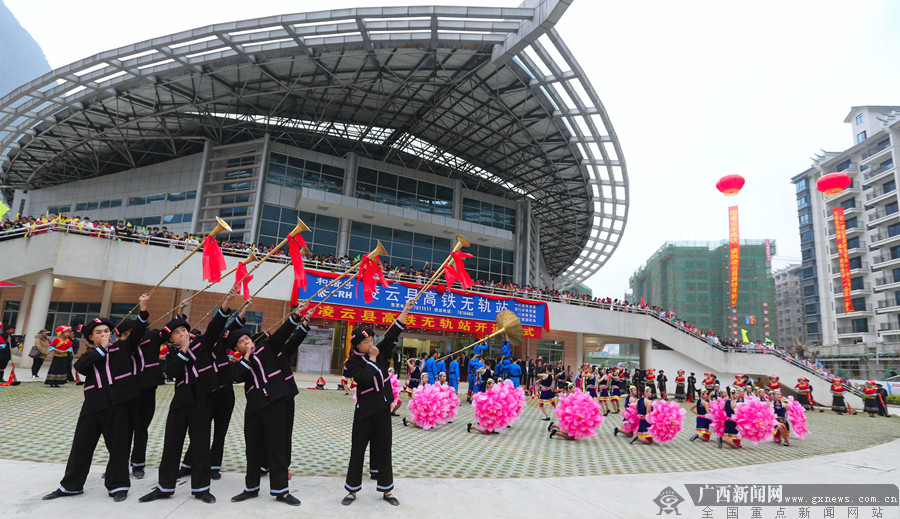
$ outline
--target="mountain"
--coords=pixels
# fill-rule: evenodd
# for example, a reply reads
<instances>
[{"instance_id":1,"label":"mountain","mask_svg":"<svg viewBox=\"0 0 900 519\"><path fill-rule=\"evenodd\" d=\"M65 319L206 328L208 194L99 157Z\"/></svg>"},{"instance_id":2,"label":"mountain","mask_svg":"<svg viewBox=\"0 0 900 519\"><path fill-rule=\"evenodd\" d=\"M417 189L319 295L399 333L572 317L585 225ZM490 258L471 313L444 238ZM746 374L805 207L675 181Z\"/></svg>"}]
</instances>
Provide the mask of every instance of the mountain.
<instances>
[{"instance_id":1,"label":"mountain","mask_svg":"<svg viewBox=\"0 0 900 519\"><path fill-rule=\"evenodd\" d=\"M21 25L9 9L0 0L0 98L16 88L52 70L39 45L34 39Z\"/></svg>"}]
</instances>

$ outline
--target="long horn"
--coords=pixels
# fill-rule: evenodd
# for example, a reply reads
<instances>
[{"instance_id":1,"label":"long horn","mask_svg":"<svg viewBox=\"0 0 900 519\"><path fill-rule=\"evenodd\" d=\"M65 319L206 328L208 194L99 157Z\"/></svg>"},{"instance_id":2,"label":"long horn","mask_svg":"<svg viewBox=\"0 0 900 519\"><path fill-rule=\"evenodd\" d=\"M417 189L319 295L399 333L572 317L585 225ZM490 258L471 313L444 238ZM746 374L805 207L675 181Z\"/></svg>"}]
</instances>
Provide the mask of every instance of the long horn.
<instances>
[{"instance_id":1,"label":"long horn","mask_svg":"<svg viewBox=\"0 0 900 519\"><path fill-rule=\"evenodd\" d=\"M471 246L469 241L464 235L456 235L457 242L451 252L425 285L420 290L415 297L413 301L417 301L425 291L429 289L443 273L447 264L454 254L463 248Z\"/></svg>"},{"instance_id":2,"label":"long horn","mask_svg":"<svg viewBox=\"0 0 900 519\"><path fill-rule=\"evenodd\" d=\"M164 319L175 310L179 308L182 305L180 304L172 308L162 316L148 326L148 329L153 327L153 325ZM199 295L217 283L211 282L207 284L207 286L188 297L183 301L189 301L198 295ZM251 251L248 257L241 261L245 266L252 262L258 262L259 260L255 254ZM222 280L237 270L237 265L222 276Z\"/></svg>"},{"instance_id":3,"label":"long horn","mask_svg":"<svg viewBox=\"0 0 900 519\"><path fill-rule=\"evenodd\" d=\"M167 278L179 268L194 254L202 248L202 244L189 253L174 267L153 287L147 292L148 295L152 294ZM224 231L232 231L232 228L221 218L217 216L216 218L217 224L213 231L208 235L214 238L215 236ZM124 322L139 307L138 303L124 316L116 326L116 328Z\"/></svg>"},{"instance_id":4,"label":"long horn","mask_svg":"<svg viewBox=\"0 0 900 519\"><path fill-rule=\"evenodd\" d=\"M266 261L276 252L282 248L290 239L301 232L309 230L311 229L298 217L297 222L298 222L289 234L274 248L270 251L242 277L236 282L236 284L240 283ZM226 292L218 301L198 322L203 322L224 300L227 295Z\"/></svg>"},{"instance_id":5,"label":"long horn","mask_svg":"<svg viewBox=\"0 0 900 519\"><path fill-rule=\"evenodd\" d=\"M360 267L361 261L352 266L340 275L321 288L314 294L308 298L310 301L338 281L348 275L353 271ZM376 248L371 252L366 255L370 258L374 260L379 258L382 255L388 255L388 252L379 240L377 243Z\"/></svg>"},{"instance_id":6,"label":"long horn","mask_svg":"<svg viewBox=\"0 0 900 519\"><path fill-rule=\"evenodd\" d=\"M509 337L510 343L514 346L521 346L524 339L524 331L521 322L514 312L507 310L501 310L496 317L496 323L498 330L483 338L461 349L440 358L445 359L462 352L479 344L485 343L490 339L504 333Z\"/></svg>"},{"instance_id":7,"label":"long horn","mask_svg":"<svg viewBox=\"0 0 900 519\"><path fill-rule=\"evenodd\" d=\"M272 281L285 270L293 264L289 261L263 284L263 285L252 294L251 298L255 297ZM306 247L303 247L300 252L302 256L307 256L312 254L310 250Z\"/></svg>"}]
</instances>

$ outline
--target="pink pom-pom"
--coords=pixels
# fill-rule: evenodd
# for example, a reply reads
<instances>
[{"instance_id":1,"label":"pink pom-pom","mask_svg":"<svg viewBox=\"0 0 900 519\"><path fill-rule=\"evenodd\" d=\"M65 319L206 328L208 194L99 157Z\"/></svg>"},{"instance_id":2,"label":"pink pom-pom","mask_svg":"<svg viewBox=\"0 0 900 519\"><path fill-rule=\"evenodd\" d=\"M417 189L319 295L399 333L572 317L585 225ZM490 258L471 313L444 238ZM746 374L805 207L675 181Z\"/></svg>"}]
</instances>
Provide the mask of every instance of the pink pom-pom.
<instances>
[{"instance_id":1,"label":"pink pom-pom","mask_svg":"<svg viewBox=\"0 0 900 519\"><path fill-rule=\"evenodd\" d=\"M788 396L787 412L788 418L792 426L792 431L797 438L802 439L809 433L805 411L802 404L794 400L792 396Z\"/></svg>"},{"instance_id":2,"label":"pink pom-pom","mask_svg":"<svg viewBox=\"0 0 900 519\"><path fill-rule=\"evenodd\" d=\"M659 400L653 402L653 407L651 413L647 416L647 420L651 425L649 431L653 438L661 444L668 442L674 439L678 432L682 429L685 412L676 402L671 402Z\"/></svg>"},{"instance_id":3,"label":"pink pom-pom","mask_svg":"<svg viewBox=\"0 0 900 519\"><path fill-rule=\"evenodd\" d=\"M750 397L743 403L738 405L735 411L735 417L737 428L742 440L748 441L754 444L766 441L771 441L773 438L773 432L776 422L776 416L772 408L765 403L754 397Z\"/></svg>"},{"instance_id":4,"label":"pink pom-pom","mask_svg":"<svg viewBox=\"0 0 900 519\"><path fill-rule=\"evenodd\" d=\"M587 393L577 390L569 395L561 395L554 413L559 421L560 430L578 440L595 435L604 419L597 401Z\"/></svg>"},{"instance_id":5,"label":"pink pom-pom","mask_svg":"<svg viewBox=\"0 0 900 519\"><path fill-rule=\"evenodd\" d=\"M627 433L634 433L637 429L639 425L639 419L636 407L636 402L633 402L622 411L623 417L623 424L620 430Z\"/></svg>"},{"instance_id":6,"label":"pink pom-pom","mask_svg":"<svg viewBox=\"0 0 900 519\"><path fill-rule=\"evenodd\" d=\"M454 388L446 384L440 385L441 397L441 413L438 419L438 424L444 424L457 417L458 410L460 403L459 398Z\"/></svg>"},{"instance_id":7,"label":"pink pom-pom","mask_svg":"<svg viewBox=\"0 0 900 519\"><path fill-rule=\"evenodd\" d=\"M724 437L724 429L726 418L726 413L724 407L725 402L722 400L709 400L709 414L708 416L711 421L710 424L710 431L714 433L719 437Z\"/></svg>"},{"instance_id":8,"label":"pink pom-pom","mask_svg":"<svg viewBox=\"0 0 900 519\"><path fill-rule=\"evenodd\" d=\"M392 402L391 407L395 406L401 402L399 396L402 390L401 384L398 378L395 374L390 374L390 380L392 389L394 397L394 401ZM354 402L356 397L354 391Z\"/></svg>"},{"instance_id":9,"label":"pink pom-pom","mask_svg":"<svg viewBox=\"0 0 900 519\"><path fill-rule=\"evenodd\" d=\"M429 429L438 425L441 418L446 412L444 409L446 403L443 398L443 392L438 384L419 386L414 390L413 395L407 406L412 419L423 429Z\"/></svg>"},{"instance_id":10,"label":"pink pom-pom","mask_svg":"<svg viewBox=\"0 0 900 519\"><path fill-rule=\"evenodd\" d=\"M477 394L473 397L474 415L480 426L488 432L505 428L517 415L517 406L516 399L511 393L510 386L503 384L495 384L490 390Z\"/></svg>"}]
</instances>

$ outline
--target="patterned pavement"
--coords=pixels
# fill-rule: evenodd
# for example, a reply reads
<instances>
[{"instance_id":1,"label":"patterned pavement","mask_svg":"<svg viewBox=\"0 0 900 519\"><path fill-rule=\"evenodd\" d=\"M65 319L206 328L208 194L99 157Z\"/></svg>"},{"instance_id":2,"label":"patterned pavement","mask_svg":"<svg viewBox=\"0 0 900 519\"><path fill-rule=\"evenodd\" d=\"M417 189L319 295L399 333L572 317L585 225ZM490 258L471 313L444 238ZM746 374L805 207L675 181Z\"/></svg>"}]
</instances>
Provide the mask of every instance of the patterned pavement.
<instances>
[{"instance_id":1,"label":"patterned pavement","mask_svg":"<svg viewBox=\"0 0 900 519\"><path fill-rule=\"evenodd\" d=\"M688 411L684 428L673 442L663 445L628 444L628 439L613 436L613 428L621 424L621 415L608 415L597 436L579 442L549 437L536 402L529 404L519 421L499 435L466 434L466 423L472 420L472 407L464 402L454 423L427 431L402 425L399 418L395 419L393 449L395 475L407 478L483 478L502 477L537 478L704 470L783 461L857 450L900 438L900 421L897 417L839 416L832 413L807 413L811 436L785 447L771 443L752 446L736 451L716 448L715 443L689 442L695 416ZM65 463L82 399L81 388L70 384L57 389L29 382L16 387L0 387L0 434L7 448L0 451L1 459ZM341 391L302 390L297 398L291 471L300 476L344 476L349 455L353 401ZM241 472L244 467L243 415L245 402L241 388L236 386L236 405L228 434L223 472ZM157 412L149 432L148 467L157 467L161 455L165 414L174 389L171 383L158 389ZM106 464L106 453L101 444L95 453L94 464ZM409 415L403 406L400 415Z\"/></svg>"}]
</instances>

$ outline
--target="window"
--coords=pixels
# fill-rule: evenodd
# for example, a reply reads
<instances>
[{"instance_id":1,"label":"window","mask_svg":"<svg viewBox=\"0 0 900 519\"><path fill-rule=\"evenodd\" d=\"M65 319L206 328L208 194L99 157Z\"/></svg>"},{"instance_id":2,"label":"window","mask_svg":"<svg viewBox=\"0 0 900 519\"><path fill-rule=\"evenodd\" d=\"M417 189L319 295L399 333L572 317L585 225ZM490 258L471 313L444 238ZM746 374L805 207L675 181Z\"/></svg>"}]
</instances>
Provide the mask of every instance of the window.
<instances>
[{"instance_id":1,"label":"window","mask_svg":"<svg viewBox=\"0 0 900 519\"><path fill-rule=\"evenodd\" d=\"M840 205L844 210L854 208L856 203L855 198L855 197L842 201Z\"/></svg>"},{"instance_id":2,"label":"window","mask_svg":"<svg viewBox=\"0 0 900 519\"><path fill-rule=\"evenodd\" d=\"M564 341L556 340L549 340L539 339L537 342L537 356L541 357L547 364L551 366L563 361Z\"/></svg>"},{"instance_id":3,"label":"window","mask_svg":"<svg viewBox=\"0 0 900 519\"><path fill-rule=\"evenodd\" d=\"M900 223L896 223L888 226L887 231L888 229L888 236L892 237L897 235L900 234ZM848 242L849 244L849 239Z\"/></svg>"},{"instance_id":4,"label":"window","mask_svg":"<svg viewBox=\"0 0 900 519\"><path fill-rule=\"evenodd\" d=\"M857 143L861 143L866 140L866 131L863 131L857 134Z\"/></svg>"},{"instance_id":5,"label":"window","mask_svg":"<svg viewBox=\"0 0 900 519\"><path fill-rule=\"evenodd\" d=\"M852 319L852 328L854 333L868 333L868 321L865 317L860 319Z\"/></svg>"},{"instance_id":6,"label":"window","mask_svg":"<svg viewBox=\"0 0 900 519\"><path fill-rule=\"evenodd\" d=\"M808 243L813 241L814 239L814 234L812 230L808 231L806 231L801 233L800 238L801 236L801 243Z\"/></svg>"},{"instance_id":7,"label":"window","mask_svg":"<svg viewBox=\"0 0 900 519\"><path fill-rule=\"evenodd\" d=\"M819 304L817 303L812 303L805 305L805 314L808 315L815 315L819 313Z\"/></svg>"},{"instance_id":8,"label":"window","mask_svg":"<svg viewBox=\"0 0 900 519\"><path fill-rule=\"evenodd\" d=\"M48 309L48 314L45 323L45 328L49 330L53 330L60 325L71 325L75 320L84 323L90 318L96 317L99 313L101 304L98 302L51 302ZM135 305L132 303L120 303L120 305L127 305L124 311L119 314L119 320ZM112 322L118 322L117 319Z\"/></svg>"},{"instance_id":9,"label":"window","mask_svg":"<svg viewBox=\"0 0 900 519\"><path fill-rule=\"evenodd\" d=\"M798 198L797 206L799 210L809 206L810 202L810 198L809 195L805 195Z\"/></svg>"},{"instance_id":10,"label":"window","mask_svg":"<svg viewBox=\"0 0 900 519\"><path fill-rule=\"evenodd\" d=\"M855 256L857 257L850 258L848 262L850 270L862 268L862 257L860 256Z\"/></svg>"},{"instance_id":11,"label":"window","mask_svg":"<svg viewBox=\"0 0 900 519\"><path fill-rule=\"evenodd\" d=\"M169 193L167 196L167 201L171 202L188 200L192 200L196 198L196 190L193 190L185 192L179 192Z\"/></svg>"},{"instance_id":12,"label":"window","mask_svg":"<svg viewBox=\"0 0 900 519\"><path fill-rule=\"evenodd\" d=\"M853 218L846 219L845 222L846 229L850 229L858 227L858 222L857 217L851 217Z\"/></svg>"},{"instance_id":13,"label":"window","mask_svg":"<svg viewBox=\"0 0 900 519\"><path fill-rule=\"evenodd\" d=\"M166 202L166 194L155 194L153 195L130 197L127 205L132 206Z\"/></svg>"},{"instance_id":14,"label":"window","mask_svg":"<svg viewBox=\"0 0 900 519\"><path fill-rule=\"evenodd\" d=\"M401 176L386 172L364 167L358 167L357 174L356 197L367 200L393 205L442 216L452 217L452 208L453 192L452 188Z\"/></svg>"},{"instance_id":15,"label":"window","mask_svg":"<svg viewBox=\"0 0 900 519\"><path fill-rule=\"evenodd\" d=\"M895 190L896 188L896 182L893 180L889 180L891 181L885 182L882 186L882 194L888 193Z\"/></svg>"},{"instance_id":16,"label":"window","mask_svg":"<svg viewBox=\"0 0 900 519\"><path fill-rule=\"evenodd\" d=\"M815 254L815 249L811 248L806 248L808 249L803 249L801 252L801 257L803 261L815 259L816 255Z\"/></svg>"},{"instance_id":17,"label":"window","mask_svg":"<svg viewBox=\"0 0 900 519\"><path fill-rule=\"evenodd\" d=\"M515 232L516 210L487 202L480 201L464 197L462 211L462 220Z\"/></svg>"},{"instance_id":18,"label":"window","mask_svg":"<svg viewBox=\"0 0 900 519\"><path fill-rule=\"evenodd\" d=\"M808 334L818 334L819 332L819 323L807 323L806 327L807 329Z\"/></svg>"},{"instance_id":19,"label":"window","mask_svg":"<svg viewBox=\"0 0 900 519\"><path fill-rule=\"evenodd\" d=\"M898 202L894 201L885 205L884 214L885 216L893 214L897 212L898 212Z\"/></svg>"},{"instance_id":20,"label":"window","mask_svg":"<svg viewBox=\"0 0 900 519\"><path fill-rule=\"evenodd\" d=\"M863 290L865 286L864 283L864 279L861 277L851 278L851 290Z\"/></svg>"},{"instance_id":21,"label":"window","mask_svg":"<svg viewBox=\"0 0 900 519\"><path fill-rule=\"evenodd\" d=\"M339 194L343 193L344 177L344 172L342 168L296 157L273 153L271 155L266 181L270 183L296 189L309 188Z\"/></svg>"},{"instance_id":22,"label":"window","mask_svg":"<svg viewBox=\"0 0 900 519\"><path fill-rule=\"evenodd\" d=\"M71 208L71 204L64 204L66 205L48 206L47 210L51 215L53 214L66 213L70 212Z\"/></svg>"},{"instance_id":23,"label":"window","mask_svg":"<svg viewBox=\"0 0 900 519\"><path fill-rule=\"evenodd\" d=\"M811 213L807 212L802 214L799 217L799 225L804 226L802 225L807 225L811 223Z\"/></svg>"},{"instance_id":24,"label":"window","mask_svg":"<svg viewBox=\"0 0 900 519\"><path fill-rule=\"evenodd\" d=\"M17 322L18 315L20 308L20 301L6 301L4 307L2 314L2 322L6 325L13 325Z\"/></svg>"},{"instance_id":25,"label":"window","mask_svg":"<svg viewBox=\"0 0 900 519\"><path fill-rule=\"evenodd\" d=\"M818 286L814 284L810 285L808 285L804 287L804 296L814 296L818 295Z\"/></svg>"},{"instance_id":26,"label":"window","mask_svg":"<svg viewBox=\"0 0 900 519\"><path fill-rule=\"evenodd\" d=\"M796 183L796 192L800 192L809 189L809 182L807 178L803 178Z\"/></svg>"},{"instance_id":27,"label":"window","mask_svg":"<svg viewBox=\"0 0 900 519\"><path fill-rule=\"evenodd\" d=\"M861 113L856 115L856 124L858 125L862 124L864 119L864 115Z\"/></svg>"},{"instance_id":28,"label":"window","mask_svg":"<svg viewBox=\"0 0 900 519\"><path fill-rule=\"evenodd\" d=\"M855 249L860 247L860 241L859 236L847 239L847 246L848 250L851 249Z\"/></svg>"},{"instance_id":29,"label":"window","mask_svg":"<svg viewBox=\"0 0 900 519\"><path fill-rule=\"evenodd\" d=\"M856 311L866 311L866 301L865 297L858 297L860 298L855 298L851 300L851 304L855 312Z\"/></svg>"},{"instance_id":30,"label":"window","mask_svg":"<svg viewBox=\"0 0 900 519\"><path fill-rule=\"evenodd\" d=\"M337 253L337 239L340 222L338 218L295 210L290 208L264 204L262 210L258 242L264 245L274 245L281 241L296 225L298 216L312 230L308 233L304 233L304 238L313 254L323 256L333 255ZM365 252L371 252L371 248Z\"/></svg>"},{"instance_id":31,"label":"window","mask_svg":"<svg viewBox=\"0 0 900 519\"><path fill-rule=\"evenodd\" d=\"M835 166L835 172L841 172L851 168L852 164L850 160L848 159L843 162Z\"/></svg>"}]
</instances>

